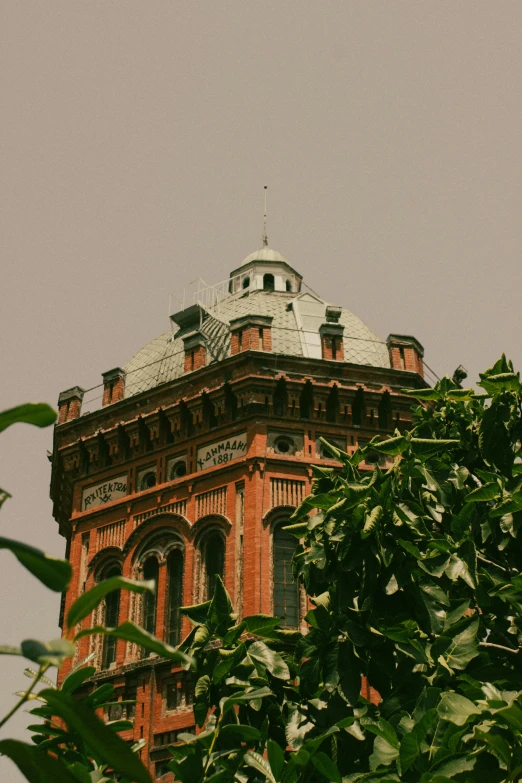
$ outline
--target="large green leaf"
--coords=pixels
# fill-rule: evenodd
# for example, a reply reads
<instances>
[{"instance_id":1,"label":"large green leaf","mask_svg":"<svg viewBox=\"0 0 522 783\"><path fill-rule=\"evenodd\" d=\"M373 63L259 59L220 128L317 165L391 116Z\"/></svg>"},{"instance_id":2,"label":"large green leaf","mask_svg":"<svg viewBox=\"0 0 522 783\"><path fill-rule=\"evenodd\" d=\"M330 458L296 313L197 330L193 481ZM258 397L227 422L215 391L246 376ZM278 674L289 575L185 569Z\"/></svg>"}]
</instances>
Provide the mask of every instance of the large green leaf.
<instances>
[{"instance_id":1,"label":"large green leaf","mask_svg":"<svg viewBox=\"0 0 522 783\"><path fill-rule=\"evenodd\" d=\"M0 412L0 432L15 423L19 422L28 423L40 427L45 427L54 423L57 416L56 412L46 403L28 403Z\"/></svg>"},{"instance_id":2,"label":"large green leaf","mask_svg":"<svg viewBox=\"0 0 522 783\"><path fill-rule=\"evenodd\" d=\"M117 590L124 589L136 593L155 592L155 584L154 580L135 580L120 576L116 576L103 580L77 598L70 608L67 617L67 623L69 628L77 624L99 605L106 595Z\"/></svg>"},{"instance_id":3,"label":"large green leaf","mask_svg":"<svg viewBox=\"0 0 522 783\"><path fill-rule=\"evenodd\" d=\"M61 687L65 692L72 692L82 685L84 681L97 672L95 667L84 666L86 667L71 671L63 681Z\"/></svg>"},{"instance_id":4,"label":"large green leaf","mask_svg":"<svg viewBox=\"0 0 522 783\"><path fill-rule=\"evenodd\" d=\"M233 607L230 597L219 575L215 574L215 579L214 594L211 603L209 613L209 621L217 626L228 628L232 618L234 616Z\"/></svg>"},{"instance_id":5,"label":"large green leaf","mask_svg":"<svg viewBox=\"0 0 522 783\"><path fill-rule=\"evenodd\" d=\"M439 716L443 719L451 722L459 726L464 725L470 716L476 714L480 714L480 709L472 701L461 695L450 691L442 693L437 710Z\"/></svg>"},{"instance_id":6,"label":"large green leaf","mask_svg":"<svg viewBox=\"0 0 522 783\"><path fill-rule=\"evenodd\" d=\"M48 588L56 592L62 592L67 589L72 575L72 569L69 562L55 557L29 545L8 538L0 537L0 549L7 549L12 552L22 565L41 581Z\"/></svg>"},{"instance_id":7,"label":"large green leaf","mask_svg":"<svg viewBox=\"0 0 522 783\"><path fill-rule=\"evenodd\" d=\"M126 621L119 626L114 628L106 628L102 626L97 626L80 631L75 638L75 641L85 636L99 634L107 636L111 636L132 642L163 657L171 660L178 661L188 664L192 663L192 658L184 653L173 647L162 642L154 636L130 621Z\"/></svg>"},{"instance_id":8,"label":"large green leaf","mask_svg":"<svg viewBox=\"0 0 522 783\"><path fill-rule=\"evenodd\" d=\"M248 649L248 655L254 662L258 662L265 666L274 677L285 680L289 680L290 673L287 665L280 654L272 650L262 641L257 641L250 645Z\"/></svg>"},{"instance_id":9,"label":"large green leaf","mask_svg":"<svg viewBox=\"0 0 522 783\"><path fill-rule=\"evenodd\" d=\"M242 622L244 623L246 632L259 636L272 636L272 631L280 622L279 618L275 618L269 615L261 614L245 617Z\"/></svg>"},{"instance_id":10,"label":"large green leaf","mask_svg":"<svg viewBox=\"0 0 522 783\"><path fill-rule=\"evenodd\" d=\"M269 762L261 755L253 751L249 751L244 756L244 760L247 765L252 767L262 774L266 780L270 781L270 783L277 783L271 770Z\"/></svg>"},{"instance_id":11,"label":"large green leaf","mask_svg":"<svg viewBox=\"0 0 522 783\"><path fill-rule=\"evenodd\" d=\"M65 658L73 656L75 651L74 644L66 639L60 638L46 642L42 642L38 640L30 639L22 641L21 646L21 653L27 658L41 665L50 665L58 667L62 664Z\"/></svg>"},{"instance_id":12,"label":"large green leaf","mask_svg":"<svg viewBox=\"0 0 522 783\"><path fill-rule=\"evenodd\" d=\"M222 698L220 702L220 711L224 714L235 705L244 702L260 699L272 695L272 691L267 687L261 687L261 688L235 693L227 697Z\"/></svg>"},{"instance_id":13,"label":"large green leaf","mask_svg":"<svg viewBox=\"0 0 522 783\"><path fill-rule=\"evenodd\" d=\"M271 739L267 740L267 748L268 758L272 772L277 781L280 781L285 767L285 760L284 751L278 743Z\"/></svg>"},{"instance_id":14,"label":"large green leaf","mask_svg":"<svg viewBox=\"0 0 522 783\"><path fill-rule=\"evenodd\" d=\"M41 751L37 747L12 739L5 739L0 741L0 754L7 756L12 760L30 783L78 783L78 779L71 774L61 760Z\"/></svg>"},{"instance_id":15,"label":"large green leaf","mask_svg":"<svg viewBox=\"0 0 522 783\"><path fill-rule=\"evenodd\" d=\"M311 756L311 761L313 765L321 775L323 775L328 781L332 781L335 783L342 783L342 779L340 775L337 766L324 752L320 751Z\"/></svg>"},{"instance_id":16,"label":"large green leaf","mask_svg":"<svg viewBox=\"0 0 522 783\"><path fill-rule=\"evenodd\" d=\"M231 723L233 724L228 724L222 727L219 733L220 738L230 739L234 741L243 742L256 742L262 739L262 735L260 731L254 727L249 725L237 724Z\"/></svg>"},{"instance_id":17,"label":"large green leaf","mask_svg":"<svg viewBox=\"0 0 522 783\"><path fill-rule=\"evenodd\" d=\"M211 604L210 600L200 604L188 606L180 607L180 614L187 616L192 623L197 626L205 624L207 621Z\"/></svg>"},{"instance_id":18,"label":"large green leaf","mask_svg":"<svg viewBox=\"0 0 522 783\"><path fill-rule=\"evenodd\" d=\"M450 644L443 655L446 663L451 669L458 670L464 670L469 662L479 654L478 644L476 640L479 624L478 620L473 622L461 632L454 636Z\"/></svg>"},{"instance_id":19,"label":"large green leaf","mask_svg":"<svg viewBox=\"0 0 522 783\"><path fill-rule=\"evenodd\" d=\"M78 733L88 745L105 763L110 765L116 772L127 777L136 783L151 783L150 775L141 762L138 756L132 752L128 745L87 707L80 701L74 699L70 694L60 691L46 689L41 693L55 714L67 724L68 728Z\"/></svg>"}]
</instances>

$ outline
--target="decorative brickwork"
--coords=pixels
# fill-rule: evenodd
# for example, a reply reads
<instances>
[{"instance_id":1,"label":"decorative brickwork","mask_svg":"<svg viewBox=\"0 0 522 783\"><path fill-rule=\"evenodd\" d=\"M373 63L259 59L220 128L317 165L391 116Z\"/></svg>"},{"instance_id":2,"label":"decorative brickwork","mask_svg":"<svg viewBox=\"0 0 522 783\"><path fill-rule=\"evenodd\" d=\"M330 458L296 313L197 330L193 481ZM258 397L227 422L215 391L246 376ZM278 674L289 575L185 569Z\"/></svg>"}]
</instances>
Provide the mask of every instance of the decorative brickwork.
<instances>
[{"instance_id":1,"label":"decorative brickwork","mask_svg":"<svg viewBox=\"0 0 522 783\"><path fill-rule=\"evenodd\" d=\"M225 516L227 505L227 487L224 486L196 496L196 511L195 513L196 519L209 515L217 514Z\"/></svg>"},{"instance_id":2,"label":"decorative brickwork","mask_svg":"<svg viewBox=\"0 0 522 783\"><path fill-rule=\"evenodd\" d=\"M96 540L96 545L97 551L107 547L114 546L121 548L123 548L125 540L125 520L124 520L103 526L96 530L97 539Z\"/></svg>"},{"instance_id":3,"label":"decorative brickwork","mask_svg":"<svg viewBox=\"0 0 522 783\"><path fill-rule=\"evenodd\" d=\"M289 479L271 478L271 507L282 506L292 506L297 507L304 498L306 485L304 481L298 481Z\"/></svg>"},{"instance_id":4,"label":"decorative brickwork","mask_svg":"<svg viewBox=\"0 0 522 783\"><path fill-rule=\"evenodd\" d=\"M81 417L83 390L76 387L60 394L58 425L55 430L51 492L54 514L66 539L74 576L62 608L62 618L78 595L115 570L128 578L155 578L158 586L153 598L121 590L118 601L109 598L81 623L82 629L97 623L133 620L169 643L190 631L190 622L180 616L179 607L202 601L212 592L214 573L220 573L239 616L273 612L276 599L274 557L290 562L292 540L282 537L274 548L274 531L310 491L313 465L341 466L321 447L320 436L350 453L379 434L411 426L411 399L401 393L408 372L407 385L422 388L422 346L413 338L391 334L386 348L354 315L301 291L301 277L267 248L260 260L253 259L230 280L231 312L222 306L227 288L198 293L198 301L171 316L177 331L155 342L124 368L104 373L103 408ZM86 687L105 680L116 685L115 697L137 699L131 716L133 725L123 737L129 741L145 737L150 744L141 754L154 776L165 770L165 744L193 726L191 684L176 666L119 639L109 649L101 636L80 639L75 662L94 652L97 671ZM308 603L302 589L292 605L284 605L291 622L303 622ZM379 696L364 683L364 694L375 703ZM59 681L70 672L71 661L60 668ZM113 718L124 705L113 707Z\"/></svg>"}]
</instances>

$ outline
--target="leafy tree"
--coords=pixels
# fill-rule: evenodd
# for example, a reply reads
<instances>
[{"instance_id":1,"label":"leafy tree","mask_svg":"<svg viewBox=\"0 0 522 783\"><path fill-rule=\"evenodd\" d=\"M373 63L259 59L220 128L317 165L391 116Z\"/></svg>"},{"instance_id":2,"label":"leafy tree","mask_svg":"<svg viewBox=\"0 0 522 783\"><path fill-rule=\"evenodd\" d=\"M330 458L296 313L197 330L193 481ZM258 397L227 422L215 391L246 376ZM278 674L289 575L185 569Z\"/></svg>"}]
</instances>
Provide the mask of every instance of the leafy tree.
<instances>
[{"instance_id":1,"label":"leafy tree","mask_svg":"<svg viewBox=\"0 0 522 783\"><path fill-rule=\"evenodd\" d=\"M150 648L178 660L195 673L194 715L200 733L181 735L182 743L172 747L171 769L182 783L321 783L387 783L506 782L522 780L522 553L520 545L522 514L522 384L504 357L480 377L484 394L462 389L447 377L431 389L411 392L418 399L412 431L373 441L352 456L324 443L342 465L341 471L316 466L312 493L295 513L288 528L299 542L294 560L295 576L304 584L312 607L306 617L309 629L306 635L278 628L278 619L260 615L237 620L228 594L218 578L212 601L182 609L195 627L176 651L149 637ZM83 736L83 726L73 719L66 679L60 692L48 688L38 694L46 701L39 714L51 722L36 728L36 747L27 745L27 768L17 761L13 741L0 742L0 751L11 754L31 781L59 780L45 765L59 763L73 780L88 783L113 770L123 780L146 780L143 769L125 767L112 750L117 731L94 716L96 692L79 702L91 715L97 738ZM71 652L54 643L22 643L19 653L36 660L40 667L33 680L44 678L45 668ZM80 597L69 613L69 627L88 614L107 588L97 587L98 595ZM394 458L388 470L359 471L368 450ZM144 630L125 622L119 629L91 629L81 633L105 633L143 639ZM381 695L375 705L361 696L363 677ZM71 674L73 687L83 676L85 668ZM69 740L54 734L65 725ZM24 551L8 546L23 563Z\"/></svg>"},{"instance_id":2,"label":"leafy tree","mask_svg":"<svg viewBox=\"0 0 522 783\"><path fill-rule=\"evenodd\" d=\"M86 695L81 686L95 671L87 659L74 668L58 689L45 673L52 667L59 667L66 658L74 654L74 643L64 638L44 642L33 639L23 640L19 647L0 645L0 654L23 656L38 666L37 670L26 668L25 673L31 680L30 687L18 694L19 700L0 722L0 728L26 703L37 699L43 704L31 710L32 715L44 719L44 723L31 725L33 745L12 739L0 740L0 753L11 758L31 783L101 783L117 780L121 783L152 783L149 774L136 753L146 742L141 740L130 748L117 732L130 728L132 723L121 720L106 723L97 716L96 711L109 706L114 687L106 683ZM73 571L69 563L18 541L0 537L0 549L9 549L23 565L48 588L57 592L66 591ZM111 591L122 589L138 592L155 591L155 582L135 581L118 576L104 581L79 597L70 608L67 619L69 629L90 613ZM126 622L114 629L99 627L83 632L107 634L135 642L168 658L186 664L192 663L189 657L165 644L131 622ZM0 432L16 422L25 422L42 427L54 423L56 413L46 404L28 404L0 413ZM9 496L8 492L0 489L0 506ZM42 682L48 687L36 692L35 687Z\"/></svg>"},{"instance_id":3,"label":"leafy tree","mask_svg":"<svg viewBox=\"0 0 522 783\"><path fill-rule=\"evenodd\" d=\"M194 657L198 674L194 714L203 732L172 748L175 777L185 783L244 781L299 783L311 781L443 783L448 780L497 783L522 779L522 612L522 552L519 539L522 520L522 384L504 357L480 377L484 395L464 390L446 378L433 389L411 392L429 405L416 406L414 430L382 441L378 438L352 456L324 443L343 466L340 472L316 466L313 490L295 513L289 528L301 542L294 560L295 574L304 584L313 607L306 616L310 631L303 636L278 630L273 619L258 616L235 623L227 594L221 586L211 603L184 610L196 626L183 648ZM396 458L387 471L360 472L358 466L369 449ZM360 695L363 676L381 694L379 704L372 704Z\"/></svg>"}]
</instances>

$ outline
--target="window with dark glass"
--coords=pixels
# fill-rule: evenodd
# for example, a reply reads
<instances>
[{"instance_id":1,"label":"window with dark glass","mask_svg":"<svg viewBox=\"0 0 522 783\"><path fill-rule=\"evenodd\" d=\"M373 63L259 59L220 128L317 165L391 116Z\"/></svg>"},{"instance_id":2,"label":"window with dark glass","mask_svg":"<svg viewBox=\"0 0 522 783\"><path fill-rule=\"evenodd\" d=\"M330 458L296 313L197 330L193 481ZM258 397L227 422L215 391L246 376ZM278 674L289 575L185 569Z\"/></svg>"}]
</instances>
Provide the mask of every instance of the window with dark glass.
<instances>
[{"instance_id":1,"label":"window with dark glass","mask_svg":"<svg viewBox=\"0 0 522 783\"><path fill-rule=\"evenodd\" d=\"M182 601L183 554L179 549L174 549L169 554L167 560L167 620L166 624L167 630L167 643L174 646L180 643L181 623L180 608Z\"/></svg>"},{"instance_id":2,"label":"window with dark glass","mask_svg":"<svg viewBox=\"0 0 522 783\"><path fill-rule=\"evenodd\" d=\"M275 283L274 276L275 275L268 273L263 276L263 288L264 290L273 291L275 290Z\"/></svg>"},{"instance_id":3,"label":"window with dark glass","mask_svg":"<svg viewBox=\"0 0 522 783\"><path fill-rule=\"evenodd\" d=\"M205 586L205 599L209 600L213 597L215 586L215 578L218 574L223 580L224 572L225 548L225 543L221 534L217 532L212 532L205 538L203 546L203 555Z\"/></svg>"},{"instance_id":4,"label":"window with dark glass","mask_svg":"<svg viewBox=\"0 0 522 783\"><path fill-rule=\"evenodd\" d=\"M117 627L119 620L120 596L120 591L116 590L107 595L105 601L105 612L104 625L107 627ZM102 668L107 669L110 665L116 661L116 646L117 640L113 637L105 636L103 641L102 660ZM103 579L121 575L121 567L118 565L113 565L106 570L103 575Z\"/></svg>"},{"instance_id":5,"label":"window with dark glass","mask_svg":"<svg viewBox=\"0 0 522 783\"><path fill-rule=\"evenodd\" d=\"M190 673L181 672L166 684L166 706L167 710L181 709L189 706L193 703L194 689L194 682Z\"/></svg>"},{"instance_id":6,"label":"window with dark glass","mask_svg":"<svg viewBox=\"0 0 522 783\"><path fill-rule=\"evenodd\" d=\"M284 618L281 625L295 629L299 624L299 587L293 576L291 562L296 546L295 536L284 530L280 524L274 531L273 538L273 580L274 616Z\"/></svg>"},{"instance_id":7,"label":"window with dark glass","mask_svg":"<svg viewBox=\"0 0 522 783\"><path fill-rule=\"evenodd\" d=\"M156 625L156 607L157 609L156 593L151 593L147 591L144 595L143 600L143 626L146 631L155 635ZM144 580L155 580L157 586L158 580L159 566L156 557L150 557L146 559L143 568L143 576ZM150 653L143 651L144 658Z\"/></svg>"}]
</instances>

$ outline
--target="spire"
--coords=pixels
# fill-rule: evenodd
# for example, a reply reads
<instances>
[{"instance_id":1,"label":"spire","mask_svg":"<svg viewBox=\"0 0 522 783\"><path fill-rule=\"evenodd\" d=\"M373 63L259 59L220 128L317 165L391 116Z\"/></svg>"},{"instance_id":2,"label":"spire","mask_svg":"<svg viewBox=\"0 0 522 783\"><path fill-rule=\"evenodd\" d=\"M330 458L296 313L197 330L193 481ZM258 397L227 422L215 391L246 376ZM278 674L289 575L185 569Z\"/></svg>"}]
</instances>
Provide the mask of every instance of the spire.
<instances>
[{"instance_id":1,"label":"spire","mask_svg":"<svg viewBox=\"0 0 522 783\"><path fill-rule=\"evenodd\" d=\"M267 226L267 184L264 187L264 222L262 242L264 247L268 247Z\"/></svg>"}]
</instances>

